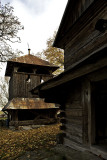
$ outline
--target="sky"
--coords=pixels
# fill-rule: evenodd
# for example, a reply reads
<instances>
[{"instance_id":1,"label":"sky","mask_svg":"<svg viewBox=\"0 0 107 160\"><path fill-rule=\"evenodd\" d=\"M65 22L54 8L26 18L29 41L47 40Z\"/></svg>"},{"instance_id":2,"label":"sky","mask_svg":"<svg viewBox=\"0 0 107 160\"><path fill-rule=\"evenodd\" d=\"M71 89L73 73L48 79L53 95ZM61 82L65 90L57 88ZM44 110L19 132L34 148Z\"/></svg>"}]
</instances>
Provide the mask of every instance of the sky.
<instances>
[{"instance_id":1,"label":"sky","mask_svg":"<svg viewBox=\"0 0 107 160\"><path fill-rule=\"evenodd\" d=\"M14 15L16 15L19 19L19 20L23 26L24 24L24 30L20 31L18 35L19 35L21 39L21 43L12 45L12 46L14 49L18 49L22 51L26 54L28 53L26 53L28 49L28 43L31 50L31 53L36 53L41 51L46 48L46 43L47 39L51 37L53 35L54 31L58 29L59 25L63 15L66 5L68 0L1 0L2 5L3 4L9 2L14 8Z\"/></svg>"},{"instance_id":2,"label":"sky","mask_svg":"<svg viewBox=\"0 0 107 160\"><path fill-rule=\"evenodd\" d=\"M24 30L19 31L18 36L20 36L21 40L21 43L15 43L11 44L12 48L15 50L17 49L21 51L25 54L28 54L28 45L31 50L31 54L35 54L42 51L42 50L46 48L46 43L47 39L53 36L54 31L56 31L59 27L64 11L68 0L0 0L2 5L7 4L5 3L10 3L10 5L14 7L14 15L18 17L20 22L24 26ZM5 72L5 65L1 71L0 69L0 76L4 76Z\"/></svg>"}]
</instances>

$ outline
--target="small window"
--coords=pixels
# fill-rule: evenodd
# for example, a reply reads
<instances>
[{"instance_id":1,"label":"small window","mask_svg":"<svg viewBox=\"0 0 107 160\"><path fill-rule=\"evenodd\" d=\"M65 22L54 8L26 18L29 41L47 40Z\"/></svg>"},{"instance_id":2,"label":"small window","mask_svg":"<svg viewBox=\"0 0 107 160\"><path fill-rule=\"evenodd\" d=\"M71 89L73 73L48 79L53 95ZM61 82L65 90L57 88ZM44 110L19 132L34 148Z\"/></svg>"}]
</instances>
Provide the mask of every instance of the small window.
<instances>
[{"instance_id":1,"label":"small window","mask_svg":"<svg viewBox=\"0 0 107 160\"><path fill-rule=\"evenodd\" d=\"M30 76L29 74L26 80L27 83L30 83L31 81Z\"/></svg>"}]
</instances>

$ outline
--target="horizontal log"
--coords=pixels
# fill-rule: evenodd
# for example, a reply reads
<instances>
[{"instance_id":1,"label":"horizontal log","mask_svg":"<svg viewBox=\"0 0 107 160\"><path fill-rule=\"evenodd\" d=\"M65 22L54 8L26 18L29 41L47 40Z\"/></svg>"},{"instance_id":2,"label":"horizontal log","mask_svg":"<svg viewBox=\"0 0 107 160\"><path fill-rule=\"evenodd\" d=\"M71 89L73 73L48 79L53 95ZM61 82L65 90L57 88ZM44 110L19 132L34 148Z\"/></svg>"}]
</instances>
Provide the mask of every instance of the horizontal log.
<instances>
[{"instance_id":1,"label":"horizontal log","mask_svg":"<svg viewBox=\"0 0 107 160\"><path fill-rule=\"evenodd\" d=\"M105 19L105 15L107 15L107 10L106 5L104 5L104 9L101 10L101 6L101 2L97 2L100 4L99 6L100 10L96 15L96 13L93 9L94 14L95 12L95 18L94 15L91 13L90 15L92 16L91 19L90 23L86 23L88 24L83 28L82 29L77 35L72 38L71 38L72 33L71 32L71 36L69 32L70 37L69 42L65 39L67 43L65 51L65 66L67 67L69 66L83 57L87 56L88 55L100 47L105 45L106 43L106 31L105 34L100 32L95 29L96 22L98 21L99 17L103 19ZM81 21L80 24L81 26ZM70 32L72 31L71 29ZM89 20L88 18L87 20ZM77 31L76 29L75 31Z\"/></svg>"},{"instance_id":2,"label":"horizontal log","mask_svg":"<svg viewBox=\"0 0 107 160\"><path fill-rule=\"evenodd\" d=\"M87 151L87 148L77 142L72 141L66 137L65 139L64 137L64 145L74 149L76 150L83 151Z\"/></svg>"},{"instance_id":3,"label":"horizontal log","mask_svg":"<svg viewBox=\"0 0 107 160\"><path fill-rule=\"evenodd\" d=\"M49 89L57 86L72 80L79 77L87 74L91 72L93 72L106 66L107 66L107 60L106 51L106 47L105 49L101 48L102 49L104 50L100 50L99 48L95 51L97 52L94 51L89 55L79 61L74 64L71 65L68 71L61 73L60 75L41 85L41 92L43 92L45 97L46 96L47 96L43 91L45 91ZM81 63L83 65L79 66L78 65ZM92 57L93 59L95 61L92 61ZM96 56L96 52L98 53ZM76 69L76 66L78 66L78 67Z\"/></svg>"},{"instance_id":4,"label":"horizontal log","mask_svg":"<svg viewBox=\"0 0 107 160\"><path fill-rule=\"evenodd\" d=\"M74 101L70 103L68 103L65 105L66 109L80 109L81 108L82 110L82 105L80 100L75 101L77 100Z\"/></svg>"},{"instance_id":5,"label":"horizontal log","mask_svg":"<svg viewBox=\"0 0 107 160\"><path fill-rule=\"evenodd\" d=\"M75 132L73 129L72 131L67 128L66 128L65 132L69 133L70 135L79 137L83 137L83 136L82 132Z\"/></svg>"},{"instance_id":6,"label":"horizontal log","mask_svg":"<svg viewBox=\"0 0 107 160\"><path fill-rule=\"evenodd\" d=\"M56 135L56 138L57 144L63 144L64 137L67 135L64 133L60 133Z\"/></svg>"},{"instance_id":7,"label":"horizontal log","mask_svg":"<svg viewBox=\"0 0 107 160\"><path fill-rule=\"evenodd\" d=\"M71 118L66 117L66 121L67 123L73 125L71 124L82 125L83 121L83 117L69 117Z\"/></svg>"},{"instance_id":8,"label":"horizontal log","mask_svg":"<svg viewBox=\"0 0 107 160\"><path fill-rule=\"evenodd\" d=\"M19 121L13 121L9 122L9 125L12 126L17 126L15 125L20 126L33 125L31 124L36 125L41 125L45 124L43 125L48 124L55 123L58 121L54 118L49 118L51 119L41 119L33 120Z\"/></svg>"},{"instance_id":9,"label":"horizontal log","mask_svg":"<svg viewBox=\"0 0 107 160\"><path fill-rule=\"evenodd\" d=\"M107 79L107 66L103 68L102 68L99 70L93 73L88 74L87 76L88 80L89 78L90 80L95 82L96 81L100 81L106 79ZM99 73L100 73L100 74L99 75Z\"/></svg>"},{"instance_id":10,"label":"horizontal log","mask_svg":"<svg viewBox=\"0 0 107 160\"><path fill-rule=\"evenodd\" d=\"M66 124L66 128L70 133L74 133L75 134L77 132L82 134L83 130L83 129L82 125L70 125Z\"/></svg>"},{"instance_id":11,"label":"horizontal log","mask_svg":"<svg viewBox=\"0 0 107 160\"><path fill-rule=\"evenodd\" d=\"M64 111L60 112L61 113L57 116L60 117L65 117L66 115L65 111Z\"/></svg>"},{"instance_id":12,"label":"horizontal log","mask_svg":"<svg viewBox=\"0 0 107 160\"><path fill-rule=\"evenodd\" d=\"M65 125L61 125L60 127L60 131L61 130L65 131L66 130L66 126Z\"/></svg>"},{"instance_id":13,"label":"horizontal log","mask_svg":"<svg viewBox=\"0 0 107 160\"><path fill-rule=\"evenodd\" d=\"M82 117L83 113L82 109L66 109L65 113L66 111L66 116L69 117L73 116L76 117Z\"/></svg>"},{"instance_id":14,"label":"horizontal log","mask_svg":"<svg viewBox=\"0 0 107 160\"><path fill-rule=\"evenodd\" d=\"M60 123L64 123L65 124L66 123L66 119L65 118L61 118L60 121Z\"/></svg>"},{"instance_id":15,"label":"horizontal log","mask_svg":"<svg viewBox=\"0 0 107 160\"><path fill-rule=\"evenodd\" d=\"M79 81L78 84L79 85L75 84L76 86L72 86L72 91L71 93L71 88L68 88L68 95L67 102L68 104L72 104L73 106L73 102L75 104L76 102L78 106L78 103L80 106L81 98L81 84Z\"/></svg>"},{"instance_id":16,"label":"horizontal log","mask_svg":"<svg viewBox=\"0 0 107 160\"><path fill-rule=\"evenodd\" d=\"M79 137L75 135L75 136L70 134L67 132L66 131L66 136L69 140L80 143L81 145L83 142L82 137Z\"/></svg>"}]
</instances>

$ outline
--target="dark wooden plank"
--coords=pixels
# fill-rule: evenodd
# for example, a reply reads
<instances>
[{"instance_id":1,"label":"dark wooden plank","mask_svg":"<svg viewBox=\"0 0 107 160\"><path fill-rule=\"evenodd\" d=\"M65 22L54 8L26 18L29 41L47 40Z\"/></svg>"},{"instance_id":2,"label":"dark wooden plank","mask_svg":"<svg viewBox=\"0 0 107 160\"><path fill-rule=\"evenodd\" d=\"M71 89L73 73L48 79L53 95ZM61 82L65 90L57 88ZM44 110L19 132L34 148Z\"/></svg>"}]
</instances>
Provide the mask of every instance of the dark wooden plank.
<instances>
[{"instance_id":1,"label":"dark wooden plank","mask_svg":"<svg viewBox=\"0 0 107 160\"><path fill-rule=\"evenodd\" d=\"M74 124L67 124L65 125L67 130L67 131L74 134L75 136L76 132L82 134L83 130L83 129L82 125Z\"/></svg>"},{"instance_id":2,"label":"dark wooden plank","mask_svg":"<svg viewBox=\"0 0 107 160\"><path fill-rule=\"evenodd\" d=\"M87 148L77 142L77 143L73 141L69 140L66 136L66 138L64 138L64 145L72 148L80 151L87 151Z\"/></svg>"},{"instance_id":3,"label":"dark wooden plank","mask_svg":"<svg viewBox=\"0 0 107 160\"><path fill-rule=\"evenodd\" d=\"M68 117L70 118L66 117L66 122L69 124L73 124L82 125L83 121L83 117Z\"/></svg>"},{"instance_id":4,"label":"dark wooden plank","mask_svg":"<svg viewBox=\"0 0 107 160\"><path fill-rule=\"evenodd\" d=\"M32 95L30 91L31 89L40 84L40 75L30 74L32 75L25 73L26 74L22 73L14 72L10 80L9 85L10 83L9 88L9 95L10 95L9 99L11 99L15 97L23 97L25 98L30 97L28 98L32 97ZM44 74L44 76L46 80L52 77L53 76L48 75L50 76L45 76ZM27 79L30 78L30 82L27 82Z\"/></svg>"},{"instance_id":5,"label":"dark wooden plank","mask_svg":"<svg viewBox=\"0 0 107 160\"><path fill-rule=\"evenodd\" d=\"M45 90L56 86L59 85L60 85L71 80L76 78L82 76L91 72L93 72L97 70L106 66L107 66L107 57L101 57L100 60L97 60L97 58L95 63L86 64L80 67L75 69L76 70L71 70L73 71L66 73L68 74L61 75L61 78L58 80L55 79L51 80L51 84L50 82L45 83L45 85L42 85L41 90ZM92 52L91 56L93 54Z\"/></svg>"},{"instance_id":6,"label":"dark wooden plank","mask_svg":"<svg viewBox=\"0 0 107 160\"><path fill-rule=\"evenodd\" d=\"M77 136L72 135L67 132L66 133L67 140L68 138L72 143L72 141L82 144L82 138Z\"/></svg>"},{"instance_id":7,"label":"dark wooden plank","mask_svg":"<svg viewBox=\"0 0 107 160\"><path fill-rule=\"evenodd\" d=\"M107 79L107 66L103 68L102 68L99 70L95 72L88 74L87 77L90 81L95 82L96 81L100 81L104 79ZM100 73L100 74L99 75L99 73Z\"/></svg>"},{"instance_id":8,"label":"dark wooden plank","mask_svg":"<svg viewBox=\"0 0 107 160\"><path fill-rule=\"evenodd\" d=\"M66 109L81 109L82 107L81 103L78 99L77 101L73 101L72 103L66 104Z\"/></svg>"},{"instance_id":9,"label":"dark wooden plank","mask_svg":"<svg viewBox=\"0 0 107 160\"><path fill-rule=\"evenodd\" d=\"M69 129L66 129L65 132L67 136L67 132L70 136L78 137L76 138L83 139L83 134L80 132L76 132L72 130L71 132Z\"/></svg>"},{"instance_id":10,"label":"dark wooden plank","mask_svg":"<svg viewBox=\"0 0 107 160\"><path fill-rule=\"evenodd\" d=\"M69 42L67 37L67 44L65 48L65 69L69 67L72 63L74 63L79 60L83 57L84 57L88 55L99 47L101 47L105 45L106 45L106 39L107 35L105 31L105 34L100 32L96 30L95 29L96 21L97 23L98 19L105 19L105 18L107 14L107 8L105 7L106 8L102 10L97 14L96 15L94 19L89 22L91 23L87 23L87 26L86 26L77 34L71 38L71 34L69 34L70 39ZM95 16L91 15L93 16L92 18Z\"/></svg>"},{"instance_id":11,"label":"dark wooden plank","mask_svg":"<svg viewBox=\"0 0 107 160\"><path fill-rule=\"evenodd\" d=\"M82 109L66 109L65 113L66 111L66 115L68 118L72 116L75 117L82 117L83 113Z\"/></svg>"},{"instance_id":12,"label":"dark wooden plank","mask_svg":"<svg viewBox=\"0 0 107 160\"><path fill-rule=\"evenodd\" d=\"M63 46L58 46L61 45L60 42L61 40L61 43L64 36L68 31L69 33L70 28L72 28L72 27L78 20L83 14L90 5L94 0L91 1L87 0L78 0L78 2L76 1L69 1L67 7L65 11L65 13L61 22L60 29L59 27L58 37L56 37L56 39L54 43L55 47L57 44L57 47L61 48ZM79 31L79 28L78 29ZM65 44L65 41L64 42Z\"/></svg>"},{"instance_id":13,"label":"dark wooden plank","mask_svg":"<svg viewBox=\"0 0 107 160\"><path fill-rule=\"evenodd\" d=\"M68 54L66 55L65 53L65 66L66 69L74 63L77 62L88 55L89 55L93 52L99 48L104 47L102 46L106 46L107 42L106 44L107 41L106 36L107 38L107 34L104 35L103 33L101 36L101 33L98 33L98 34L95 39L93 36L93 38L85 37L87 38L83 40L85 41L80 40L82 39L79 40L83 42L80 43L84 43L82 44L76 44L75 46L75 44L73 45L77 48L75 48L71 46L70 47L68 51L64 50L66 51L64 52ZM90 31L89 37L91 35L92 35ZM79 47L77 46L79 45ZM72 51L71 49L72 47ZM93 39L95 40L92 40Z\"/></svg>"},{"instance_id":14,"label":"dark wooden plank","mask_svg":"<svg viewBox=\"0 0 107 160\"><path fill-rule=\"evenodd\" d=\"M66 44L67 44L71 41L69 40L73 40L75 38L77 40L78 40L77 37L80 32L85 28L86 28L87 25L90 25L93 20L97 21L99 19L104 17L101 17L101 13L106 12L106 1L104 0L96 0L98 1L94 1L94 2L90 7L90 9L86 9L88 10L77 20L79 21L76 21L75 25L72 25L72 22L70 18L69 20L66 16L66 20L67 18L69 22L70 20L69 24L70 22L72 27L68 30L68 32L65 32L64 29L62 35L60 35L60 37L57 42L57 47L61 48L65 48ZM64 26L63 28L67 31L65 28ZM87 32L86 30L85 35ZM85 22L84 20L85 18ZM71 8L70 9L71 11ZM74 11L74 8L73 9ZM65 33L67 34L64 34Z\"/></svg>"},{"instance_id":15,"label":"dark wooden plank","mask_svg":"<svg viewBox=\"0 0 107 160\"><path fill-rule=\"evenodd\" d=\"M84 144L86 144L90 142L90 141L91 129L90 131L91 127L91 120L90 118L91 114L90 116L91 106L91 85L89 80L88 79L84 79L83 82L82 97L83 112L83 140Z\"/></svg>"}]
</instances>

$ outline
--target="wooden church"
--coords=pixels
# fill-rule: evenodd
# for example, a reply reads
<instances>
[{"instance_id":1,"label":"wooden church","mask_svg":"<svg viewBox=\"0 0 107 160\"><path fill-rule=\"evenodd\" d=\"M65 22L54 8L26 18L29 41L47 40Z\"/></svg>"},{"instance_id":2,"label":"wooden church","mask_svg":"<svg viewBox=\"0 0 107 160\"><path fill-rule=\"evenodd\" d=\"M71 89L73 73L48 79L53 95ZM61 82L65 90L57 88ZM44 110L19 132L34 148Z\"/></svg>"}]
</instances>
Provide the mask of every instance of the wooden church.
<instances>
[{"instance_id":1,"label":"wooden church","mask_svg":"<svg viewBox=\"0 0 107 160\"><path fill-rule=\"evenodd\" d=\"M7 111L8 112L9 126L15 126L34 125L44 124L53 123L56 121L55 116L58 109L53 103L46 103L45 104L44 99L41 99L37 96L33 96L30 91L31 89L40 84L44 81L46 81L53 77L52 72L56 70L58 67L51 64L50 63L30 54L30 49L28 50L29 54L28 55L22 56L17 58L11 59L7 61L7 66L5 76L9 76L10 77L9 86L9 100L7 104L3 109L3 111Z\"/></svg>"},{"instance_id":2,"label":"wooden church","mask_svg":"<svg viewBox=\"0 0 107 160\"><path fill-rule=\"evenodd\" d=\"M107 159L107 0L69 0L66 8L58 31L53 46L55 47L64 49L64 65L65 71L56 77L43 83L31 91L34 94L39 94L39 96L44 97L47 102L60 104L61 114L61 121L62 125L61 128L63 131L65 136L63 138L63 144L77 150L86 151L92 152L105 159Z\"/></svg>"}]
</instances>

